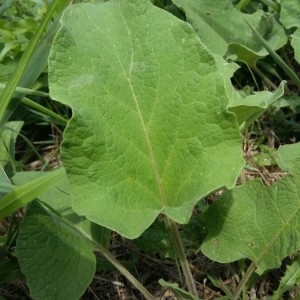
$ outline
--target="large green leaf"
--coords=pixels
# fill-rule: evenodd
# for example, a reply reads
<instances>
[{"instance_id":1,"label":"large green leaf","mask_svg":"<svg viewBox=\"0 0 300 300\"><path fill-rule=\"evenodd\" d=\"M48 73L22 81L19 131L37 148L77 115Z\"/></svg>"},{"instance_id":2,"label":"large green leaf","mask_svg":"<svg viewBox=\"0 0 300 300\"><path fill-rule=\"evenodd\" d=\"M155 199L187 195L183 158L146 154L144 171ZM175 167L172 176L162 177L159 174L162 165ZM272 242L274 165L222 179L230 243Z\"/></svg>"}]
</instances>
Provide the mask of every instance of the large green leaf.
<instances>
[{"instance_id":1,"label":"large green leaf","mask_svg":"<svg viewBox=\"0 0 300 300\"><path fill-rule=\"evenodd\" d=\"M231 0L218 1L196 0L172 0L176 5L184 10L187 20L195 29L201 40L212 52L221 56L229 55L231 59L244 61L251 65L260 57L268 55L268 53L258 39L254 36L252 31L246 23L244 19L245 17L267 41L274 50L278 49L286 43L287 39L283 28L278 23L272 15L267 15L262 11L258 11L252 14L243 14L234 8Z\"/></svg>"},{"instance_id":2,"label":"large green leaf","mask_svg":"<svg viewBox=\"0 0 300 300\"><path fill-rule=\"evenodd\" d=\"M118 1L114 0L101 4L78 4L67 9L62 19L62 27L55 39L49 61L49 80L51 97L72 107L73 116L64 133L64 141L62 147L62 157L71 185L73 208L78 214L131 238L139 236L161 212L179 223L187 223L194 205L201 197L222 186L232 187L244 163L240 148L241 138L234 115L226 111L228 87L214 59L200 42L198 37L191 27L168 13L155 7L147 0L134 0Z\"/></svg>"},{"instance_id":3,"label":"large green leaf","mask_svg":"<svg viewBox=\"0 0 300 300\"><path fill-rule=\"evenodd\" d=\"M280 3L281 7L280 16L280 22L287 28L296 27L300 27L299 15L300 13L300 4L299 0L281 0Z\"/></svg>"},{"instance_id":4,"label":"large green leaf","mask_svg":"<svg viewBox=\"0 0 300 300\"><path fill-rule=\"evenodd\" d=\"M92 245L88 242L76 231L70 227L64 226L59 222L55 222L55 218L48 212L37 202L33 202L30 206L22 223L17 241L17 248L16 252L21 269L26 277L30 292L32 298L44 300L48 299L67 300L79 299L92 280L96 267L96 260L92 250Z\"/></svg>"},{"instance_id":5,"label":"large green leaf","mask_svg":"<svg viewBox=\"0 0 300 300\"><path fill-rule=\"evenodd\" d=\"M295 55L295 58L299 64L300 62L300 20L299 22L299 28L291 35L292 39L291 44L293 46ZM300 11L299 12L300 14Z\"/></svg>"},{"instance_id":6,"label":"large green leaf","mask_svg":"<svg viewBox=\"0 0 300 300\"><path fill-rule=\"evenodd\" d=\"M51 206L51 211L55 209L55 213L51 213L39 205L30 206L23 223L21 227L21 233L18 238L17 249L17 254L18 258L21 263L22 271L26 277L32 295L35 295L36 299L44 299L45 293L49 299L76 299L84 292L95 272L96 264L92 251L93 245L86 241L92 241L104 247L107 245L110 232L104 228L92 223L84 217L80 217L73 212L70 206L70 189L67 178L64 172L62 178L54 187L50 187L39 195L39 199L45 204ZM40 176L39 172L19 172L13 178L14 183L18 185L22 185L35 180ZM44 285L50 290L44 291ZM83 263L88 257L88 264ZM51 257L51 262L45 263ZM73 273L78 267L78 273ZM58 274L61 274L57 283ZM72 258L75 254L77 259Z\"/></svg>"},{"instance_id":7,"label":"large green leaf","mask_svg":"<svg viewBox=\"0 0 300 300\"><path fill-rule=\"evenodd\" d=\"M283 258L297 251L300 247L300 187L299 183L300 179L300 161L299 157L292 163L293 167L288 175L278 182L269 187L264 186L260 180L256 180L249 182L242 186L227 192L211 206L204 215L204 219L208 231L208 235L201 247L202 252L211 259L221 262L226 263L243 258L249 258L254 262L257 267L257 272L261 273L268 269L279 267Z\"/></svg>"},{"instance_id":8,"label":"large green leaf","mask_svg":"<svg viewBox=\"0 0 300 300\"><path fill-rule=\"evenodd\" d=\"M70 223L74 227L85 237L89 240L93 241L104 247L108 244L110 235L110 231L98 225L91 222L82 216L78 216L71 208L70 186L66 175L63 169L62 171L62 175L58 183L57 181L54 187L49 185L46 190L42 190L35 196L41 201L52 209L56 211L57 214L61 216L64 220L61 220L62 225L66 221ZM41 173L34 171L28 171L26 172L19 172L13 177L13 181L17 186L21 186L29 183L34 182L40 177ZM55 221L59 222L59 218Z\"/></svg>"},{"instance_id":9,"label":"large green leaf","mask_svg":"<svg viewBox=\"0 0 300 300\"><path fill-rule=\"evenodd\" d=\"M293 167L293 161L296 159L300 152L300 143L296 143L294 144L289 144L281 146L278 149L278 156L277 161L278 165L281 169L288 170L292 169Z\"/></svg>"}]
</instances>

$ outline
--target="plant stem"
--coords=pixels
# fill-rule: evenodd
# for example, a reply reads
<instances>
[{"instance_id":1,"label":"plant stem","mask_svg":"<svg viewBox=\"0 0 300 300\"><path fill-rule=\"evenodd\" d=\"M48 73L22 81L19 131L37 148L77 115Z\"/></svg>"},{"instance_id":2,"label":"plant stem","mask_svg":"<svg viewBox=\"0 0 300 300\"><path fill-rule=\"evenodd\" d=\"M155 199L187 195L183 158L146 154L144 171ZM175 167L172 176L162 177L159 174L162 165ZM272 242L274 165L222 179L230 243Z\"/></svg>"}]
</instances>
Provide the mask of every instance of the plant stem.
<instances>
[{"instance_id":1,"label":"plant stem","mask_svg":"<svg viewBox=\"0 0 300 300\"><path fill-rule=\"evenodd\" d=\"M27 95L32 95L46 97L50 97L48 93L34 90L32 89L20 87L16 87L15 90L15 92L20 94ZM0 83L0 90L3 90L5 88L6 84L4 83Z\"/></svg>"},{"instance_id":2,"label":"plant stem","mask_svg":"<svg viewBox=\"0 0 300 300\"><path fill-rule=\"evenodd\" d=\"M262 79L264 81L275 90L277 89L277 86L265 75L262 71L258 69L256 65L253 65L252 68Z\"/></svg>"},{"instance_id":3,"label":"plant stem","mask_svg":"<svg viewBox=\"0 0 300 300\"><path fill-rule=\"evenodd\" d=\"M256 267L256 265L252 262L248 268L241 281L240 282L233 295L232 300L238 300L241 293L245 285L254 271L255 271Z\"/></svg>"},{"instance_id":4,"label":"plant stem","mask_svg":"<svg viewBox=\"0 0 300 300\"><path fill-rule=\"evenodd\" d=\"M132 283L135 288L137 288L140 293L148 300L155 300L155 299L143 285L126 269L111 253L107 250L103 248L98 246L98 247L101 253L114 267Z\"/></svg>"},{"instance_id":5,"label":"plant stem","mask_svg":"<svg viewBox=\"0 0 300 300\"><path fill-rule=\"evenodd\" d=\"M288 56L285 48L282 48L278 51L280 51L281 57L283 57L285 62L286 62L286 63L295 74L295 70L294 70L290 59L289 56Z\"/></svg>"},{"instance_id":6,"label":"plant stem","mask_svg":"<svg viewBox=\"0 0 300 300\"><path fill-rule=\"evenodd\" d=\"M21 102L27 106L48 116L53 119L58 121L64 124L65 125L67 124L68 120L58 114L33 101L25 97L24 97Z\"/></svg>"},{"instance_id":7,"label":"plant stem","mask_svg":"<svg viewBox=\"0 0 300 300\"><path fill-rule=\"evenodd\" d=\"M62 122L65 126L67 124L68 120L52 111L37 103L25 97L26 98L22 98L21 102L27 106L32 108L50 117L55 120ZM27 95L31 95L45 97L50 98L50 96L48 93L34 90L26 88L20 87L16 87L15 92L20 94ZM0 90L2 90L6 87L4 83L0 83Z\"/></svg>"},{"instance_id":8,"label":"plant stem","mask_svg":"<svg viewBox=\"0 0 300 300\"><path fill-rule=\"evenodd\" d=\"M180 236L176 223L172 220L167 217L166 216L165 220L169 233L170 234L172 243L175 249L175 252L178 258L184 275L187 288L189 292L190 293L196 296L198 295L197 291L191 271L189 265Z\"/></svg>"}]
</instances>

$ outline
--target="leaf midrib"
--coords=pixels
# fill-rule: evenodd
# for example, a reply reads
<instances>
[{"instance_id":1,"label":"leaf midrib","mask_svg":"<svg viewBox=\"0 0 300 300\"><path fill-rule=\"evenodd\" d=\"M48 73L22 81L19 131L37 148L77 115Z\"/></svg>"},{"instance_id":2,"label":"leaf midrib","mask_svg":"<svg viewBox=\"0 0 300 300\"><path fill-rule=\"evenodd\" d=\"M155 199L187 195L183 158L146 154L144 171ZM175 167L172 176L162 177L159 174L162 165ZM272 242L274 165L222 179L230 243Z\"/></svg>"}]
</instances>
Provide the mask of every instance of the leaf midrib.
<instances>
[{"instance_id":1,"label":"leaf midrib","mask_svg":"<svg viewBox=\"0 0 300 300\"><path fill-rule=\"evenodd\" d=\"M167 207L167 200L165 192L163 186L161 178L154 153L149 135L143 117L138 101L137 97L134 90L133 86L131 82L132 67L134 60L134 55L132 39L130 30L126 18L122 15L123 18L126 24L127 24L128 34L130 38L131 47L132 51L131 54L131 58L129 72L128 76L127 76L119 55L114 46L113 45L113 50L117 58L122 70L123 74L127 81L133 98L134 103L136 107L138 115L144 134L146 141L152 167L153 171L155 175L156 182L158 187L161 199L165 207L166 205ZM114 45L114 43L111 44Z\"/></svg>"}]
</instances>

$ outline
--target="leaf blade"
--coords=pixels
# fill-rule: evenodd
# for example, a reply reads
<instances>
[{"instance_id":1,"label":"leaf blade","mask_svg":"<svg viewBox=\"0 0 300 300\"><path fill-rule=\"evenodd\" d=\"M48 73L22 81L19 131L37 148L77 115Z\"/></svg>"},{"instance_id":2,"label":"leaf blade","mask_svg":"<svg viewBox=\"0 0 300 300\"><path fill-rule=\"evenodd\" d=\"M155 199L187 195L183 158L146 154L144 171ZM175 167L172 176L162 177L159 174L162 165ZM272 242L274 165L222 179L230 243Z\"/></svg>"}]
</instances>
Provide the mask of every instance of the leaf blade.
<instances>
[{"instance_id":1,"label":"leaf blade","mask_svg":"<svg viewBox=\"0 0 300 300\"><path fill-rule=\"evenodd\" d=\"M241 137L233 114L229 113L226 108L228 102L223 78L212 55L203 46L190 26L163 11L154 7L147 1L108 1L100 5L76 5L68 9L64 15L63 26L56 39L49 59L50 93L52 97L72 107L73 117L66 128L62 150L62 157L72 188L73 209L78 213L97 223L117 231L128 237L137 237L150 225L159 213L163 213L177 222L183 223L187 222L195 204L201 197L221 186L232 186L244 163L240 149ZM99 39L86 46L95 34ZM88 29L81 27L87 23L86 15L90 23ZM220 166L227 174L219 174ZM80 101L84 96L87 101Z\"/></svg>"},{"instance_id":2,"label":"leaf blade","mask_svg":"<svg viewBox=\"0 0 300 300\"><path fill-rule=\"evenodd\" d=\"M39 203L34 202L30 205L22 224L17 241L17 248L16 252L22 272L25 274L31 295L35 299L76 299L80 297L92 280L96 267L96 260L92 250L93 246L74 231L67 230L53 219L42 207Z\"/></svg>"},{"instance_id":3,"label":"leaf blade","mask_svg":"<svg viewBox=\"0 0 300 300\"><path fill-rule=\"evenodd\" d=\"M293 168L290 173L277 183L268 187L264 186L260 180L254 180L232 190L227 192L211 206L205 214L204 219L209 232L201 247L202 252L211 259L221 262L229 262L244 258L248 258L252 260L257 267L257 272L260 274L266 270L280 266L282 259L295 252L299 248L300 242L298 233L299 231L299 204L300 192L298 184L299 178L300 162L299 156L294 161Z\"/></svg>"}]
</instances>

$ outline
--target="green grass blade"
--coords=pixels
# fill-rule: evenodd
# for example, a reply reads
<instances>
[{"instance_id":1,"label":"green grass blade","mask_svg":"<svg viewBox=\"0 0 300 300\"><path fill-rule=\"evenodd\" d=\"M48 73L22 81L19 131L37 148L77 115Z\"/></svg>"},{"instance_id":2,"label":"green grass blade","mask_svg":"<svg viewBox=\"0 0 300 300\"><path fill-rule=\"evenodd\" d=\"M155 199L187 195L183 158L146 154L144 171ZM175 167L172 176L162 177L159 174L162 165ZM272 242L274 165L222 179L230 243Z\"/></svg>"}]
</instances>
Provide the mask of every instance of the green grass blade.
<instances>
[{"instance_id":1,"label":"green grass blade","mask_svg":"<svg viewBox=\"0 0 300 300\"><path fill-rule=\"evenodd\" d=\"M25 97L20 100L23 104L49 117L54 120L55 120L65 125L67 124L68 120L56 113L37 103L32 100ZM20 87L16 87L15 92L16 93L24 95L31 95L50 98L50 96L48 93L31 89ZM0 83L0 90L2 90L6 87L4 83Z\"/></svg>"},{"instance_id":2,"label":"green grass blade","mask_svg":"<svg viewBox=\"0 0 300 300\"><path fill-rule=\"evenodd\" d=\"M267 50L271 56L272 56L275 61L283 70L290 79L294 82L297 87L300 87L300 80L296 74L293 71L282 59L270 46L268 43L252 25L244 18L245 21L251 29L255 35Z\"/></svg>"},{"instance_id":3,"label":"green grass blade","mask_svg":"<svg viewBox=\"0 0 300 300\"><path fill-rule=\"evenodd\" d=\"M37 197L51 186L55 184L64 178L65 172L63 168L50 172L45 175L43 175L39 178L31 181L21 186L17 187L13 190L0 199L0 220L7 216L11 214L18 209L24 206Z\"/></svg>"},{"instance_id":4,"label":"green grass blade","mask_svg":"<svg viewBox=\"0 0 300 300\"><path fill-rule=\"evenodd\" d=\"M68 120L58 114L47 108L25 97L22 99L22 103L31 108L51 118L52 119L57 121L65 125L67 124Z\"/></svg>"},{"instance_id":5,"label":"green grass blade","mask_svg":"<svg viewBox=\"0 0 300 300\"><path fill-rule=\"evenodd\" d=\"M7 111L7 108L11 100L11 98L21 78L32 55L47 25L53 16L55 12L57 7L62 8L62 0L55 0L51 5L49 9L43 19L43 20L28 46L20 59L15 70L11 76L0 97L0 125L2 125L7 121L10 116L10 112ZM63 3L67 3L71 1L64 0Z\"/></svg>"},{"instance_id":6,"label":"green grass blade","mask_svg":"<svg viewBox=\"0 0 300 300\"><path fill-rule=\"evenodd\" d=\"M48 93L40 91L38 91L31 89L20 87L16 87L15 90L15 92L20 94L27 95L31 95L45 97L50 97ZM4 83L0 83L0 90L3 90L5 88L6 84Z\"/></svg>"},{"instance_id":7,"label":"green grass blade","mask_svg":"<svg viewBox=\"0 0 300 300\"><path fill-rule=\"evenodd\" d=\"M236 9L241 10L245 8L249 3L251 0L240 0L236 5Z\"/></svg>"}]
</instances>

